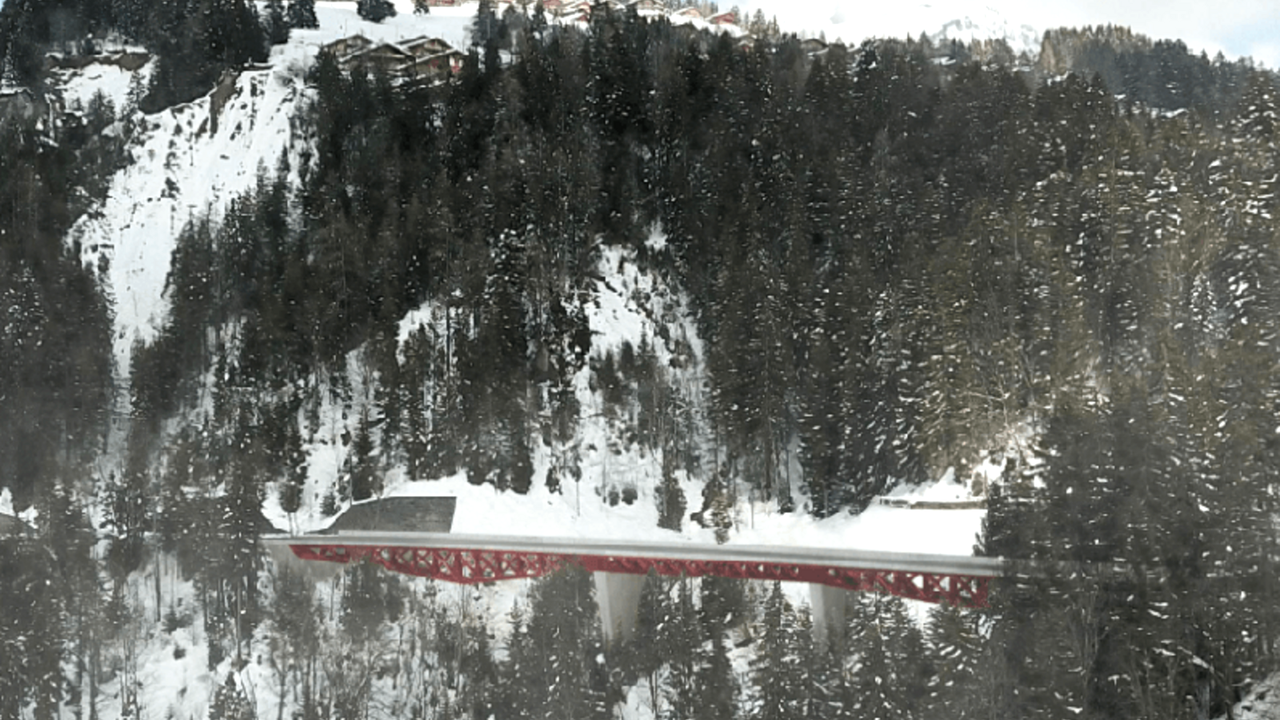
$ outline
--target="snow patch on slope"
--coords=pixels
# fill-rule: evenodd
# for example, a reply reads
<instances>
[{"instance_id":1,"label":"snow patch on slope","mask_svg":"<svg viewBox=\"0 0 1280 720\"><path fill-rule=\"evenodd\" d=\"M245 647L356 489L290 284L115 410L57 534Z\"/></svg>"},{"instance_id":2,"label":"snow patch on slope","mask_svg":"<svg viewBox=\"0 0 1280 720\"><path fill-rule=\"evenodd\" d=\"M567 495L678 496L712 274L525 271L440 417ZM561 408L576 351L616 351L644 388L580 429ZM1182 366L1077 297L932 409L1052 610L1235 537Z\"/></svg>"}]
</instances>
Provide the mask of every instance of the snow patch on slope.
<instances>
[{"instance_id":1,"label":"snow patch on slope","mask_svg":"<svg viewBox=\"0 0 1280 720\"><path fill-rule=\"evenodd\" d=\"M130 87L134 77L139 77L139 82L145 81L145 75L129 71L115 64L93 63L80 70L71 72L55 72L56 82L59 87L64 105L70 110L77 103L82 107L87 107L95 94L100 93L105 97L111 99L117 111L122 110L128 97Z\"/></svg>"},{"instance_id":2,"label":"snow patch on slope","mask_svg":"<svg viewBox=\"0 0 1280 720\"><path fill-rule=\"evenodd\" d=\"M134 147L130 147L131 163L113 178L106 201L75 223L69 237L80 242L83 263L107 266L107 284L115 304L114 353L121 372L127 371L131 345L137 340L151 341L162 326L167 312L166 281L175 239L185 223L204 213L219 219L232 199L254 187L260 169L273 169L282 151L296 149L290 120L305 91L301 75L276 68L243 72L233 81L229 98L216 115L210 95L148 116L141 116ZM117 77L112 89L129 86ZM68 84L75 89L81 78Z\"/></svg>"}]
</instances>

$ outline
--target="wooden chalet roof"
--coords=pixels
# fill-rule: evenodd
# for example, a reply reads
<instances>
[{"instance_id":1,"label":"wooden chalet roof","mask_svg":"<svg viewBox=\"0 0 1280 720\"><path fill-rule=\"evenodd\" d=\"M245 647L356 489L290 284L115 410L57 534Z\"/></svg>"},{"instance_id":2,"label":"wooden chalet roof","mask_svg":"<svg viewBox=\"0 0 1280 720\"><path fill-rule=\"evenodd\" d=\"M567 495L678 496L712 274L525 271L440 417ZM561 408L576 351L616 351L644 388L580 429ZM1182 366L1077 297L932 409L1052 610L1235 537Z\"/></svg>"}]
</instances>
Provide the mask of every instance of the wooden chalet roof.
<instances>
[{"instance_id":1,"label":"wooden chalet roof","mask_svg":"<svg viewBox=\"0 0 1280 720\"><path fill-rule=\"evenodd\" d=\"M423 36L400 43L400 47L416 57L421 58L445 52L453 49L449 43L440 38Z\"/></svg>"},{"instance_id":2,"label":"wooden chalet roof","mask_svg":"<svg viewBox=\"0 0 1280 720\"><path fill-rule=\"evenodd\" d=\"M368 48L374 44L371 40L359 34L356 34L333 41L322 46L321 50L331 53L341 59Z\"/></svg>"},{"instance_id":3,"label":"wooden chalet roof","mask_svg":"<svg viewBox=\"0 0 1280 720\"><path fill-rule=\"evenodd\" d=\"M381 43L351 54L346 59L351 61L376 57L401 59L405 62L413 61L414 57L412 54L398 46L388 43Z\"/></svg>"}]
</instances>

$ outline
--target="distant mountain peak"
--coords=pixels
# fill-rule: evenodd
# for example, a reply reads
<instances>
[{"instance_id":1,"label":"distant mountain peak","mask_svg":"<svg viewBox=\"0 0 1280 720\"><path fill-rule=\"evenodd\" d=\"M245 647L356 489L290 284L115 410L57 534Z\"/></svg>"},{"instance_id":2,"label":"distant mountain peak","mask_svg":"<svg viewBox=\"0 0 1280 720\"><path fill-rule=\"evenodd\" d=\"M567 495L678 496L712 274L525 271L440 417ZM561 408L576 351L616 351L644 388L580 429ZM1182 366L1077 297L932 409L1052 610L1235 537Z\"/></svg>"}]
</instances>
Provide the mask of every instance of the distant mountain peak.
<instances>
[{"instance_id":1,"label":"distant mountain peak","mask_svg":"<svg viewBox=\"0 0 1280 720\"><path fill-rule=\"evenodd\" d=\"M969 45L976 41L1003 40L1015 54L1025 53L1030 57L1034 57L1039 53L1041 40L1043 33L1030 25L1017 23L1006 18L992 8L988 7L981 13L970 14L945 22L938 31L928 34L931 41L936 44L952 41L961 41Z\"/></svg>"}]
</instances>

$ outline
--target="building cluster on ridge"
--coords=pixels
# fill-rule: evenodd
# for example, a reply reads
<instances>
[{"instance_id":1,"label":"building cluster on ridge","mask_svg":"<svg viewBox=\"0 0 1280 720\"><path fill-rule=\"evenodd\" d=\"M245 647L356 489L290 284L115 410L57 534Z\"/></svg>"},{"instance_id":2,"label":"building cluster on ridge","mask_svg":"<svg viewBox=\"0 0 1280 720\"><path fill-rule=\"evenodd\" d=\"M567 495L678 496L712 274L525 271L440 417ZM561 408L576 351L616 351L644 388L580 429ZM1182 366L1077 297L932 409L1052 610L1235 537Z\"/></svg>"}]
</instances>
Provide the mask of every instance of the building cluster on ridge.
<instances>
[{"instance_id":1,"label":"building cluster on ridge","mask_svg":"<svg viewBox=\"0 0 1280 720\"><path fill-rule=\"evenodd\" d=\"M456 73L461 69L465 53L439 38L420 37L400 42L376 42L359 33L323 45L322 50L333 54L344 71L359 68L380 71L390 76L406 79L425 79L442 78ZM647 14L668 14L673 17L698 19L722 27L738 27L738 18L733 10L705 16L696 7L685 7L669 13L665 3L660 0L608 0L608 4L618 10L634 9ZM565 22L585 22L590 19L593 3L588 0L542 0L543 9ZM458 0L427 0L429 7L457 6L462 3ZM498 0L494 9L500 14L508 7L517 4L507 0Z\"/></svg>"},{"instance_id":2,"label":"building cluster on ridge","mask_svg":"<svg viewBox=\"0 0 1280 720\"><path fill-rule=\"evenodd\" d=\"M706 15L696 7L685 7L669 12L667 4L661 0L606 0L606 4L620 10L633 7L638 11L669 14L675 16L704 20L712 24L721 25L736 25L740 22L734 11L718 12ZM543 0L542 5L546 11L566 20L585 20L589 18L592 4L591 0ZM463 4L461 0L426 0L427 7L449 7ZM497 0L495 6L500 13L508 5L524 5L510 0ZM529 2L529 7L535 3Z\"/></svg>"},{"instance_id":3,"label":"building cluster on ridge","mask_svg":"<svg viewBox=\"0 0 1280 720\"><path fill-rule=\"evenodd\" d=\"M392 77L426 79L450 75L460 71L465 54L440 38L420 37L396 43L375 42L357 33L324 45L321 49L334 55L343 69L348 70L357 67L384 72Z\"/></svg>"}]
</instances>

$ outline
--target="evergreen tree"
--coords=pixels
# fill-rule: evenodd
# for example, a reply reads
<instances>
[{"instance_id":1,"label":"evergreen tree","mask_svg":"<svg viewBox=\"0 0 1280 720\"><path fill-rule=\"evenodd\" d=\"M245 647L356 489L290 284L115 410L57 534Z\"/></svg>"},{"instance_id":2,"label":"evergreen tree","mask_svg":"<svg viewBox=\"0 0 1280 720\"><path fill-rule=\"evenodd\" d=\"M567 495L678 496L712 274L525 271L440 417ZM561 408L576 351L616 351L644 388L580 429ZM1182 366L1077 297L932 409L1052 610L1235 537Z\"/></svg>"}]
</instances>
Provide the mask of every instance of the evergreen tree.
<instances>
[{"instance_id":1,"label":"evergreen tree","mask_svg":"<svg viewBox=\"0 0 1280 720\"><path fill-rule=\"evenodd\" d=\"M312 583L300 574L286 567L278 567L273 577L274 592L269 614L273 632L269 635L273 667L278 677L279 696L283 701L287 687L294 687L294 697L304 709L314 700L311 695L318 655L321 651L321 629L314 604Z\"/></svg>"},{"instance_id":2,"label":"evergreen tree","mask_svg":"<svg viewBox=\"0 0 1280 720\"><path fill-rule=\"evenodd\" d=\"M667 460L664 453L663 469L663 476L658 489L657 496L659 511L658 527L670 530L680 531L686 505L684 494L674 473L671 468L672 460Z\"/></svg>"},{"instance_id":3,"label":"evergreen tree","mask_svg":"<svg viewBox=\"0 0 1280 720\"><path fill-rule=\"evenodd\" d=\"M217 531L220 547L217 561L209 570L210 585L215 589L215 601L227 615L237 658L241 657L242 647L247 646L261 617L258 580L262 567L262 551L259 541L264 490L261 480L265 463L260 442L260 430L246 404L240 407L230 429L229 446L225 450L228 467L225 477L221 507L222 514L217 523Z\"/></svg>"},{"instance_id":4,"label":"evergreen tree","mask_svg":"<svg viewBox=\"0 0 1280 720\"><path fill-rule=\"evenodd\" d=\"M780 583L774 582L763 607L762 633L759 639L757 653L751 668L752 681L756 685L759 697L757 705L751 709L750 717L768 720L797 717L802 714L802 707L807 694L804 679L805 668L801 666L798 651L800 640L797 635L795 614L782 592Z\"/></svg>"},{"instance_id":5,"label":"evergreen tree","mask_svg":"<svg viewBox=\"0 0 1280 720\"><path fill-rule=\"evenodd\" d=\"M723 632L729 628L739 625L747 620L748 610L745 581L736 579L707 576L701 580L701 589L700 608L704 624Z\"/></svg>"},{"instance_id":6,"label":"evergreen tree","mask_svg":"<svg viewBox=\"0 0 1280 720\"><path fill-rule=\"evenodd\" d=\"M405 600L402 589L397 580L376 564L369 562L361 562L349 574L343 591L341 625L346 636L358 646L364 647L372 643L377 643L386 624L396 622L404 612Z\"/></svg>"},{"instance_id":7,"label":"evergreen tree","mask_svg":"<svg viewBox=\"0 0 1280 720\"><path fill-rule=\"evenodd\" d=\"M540 581L535 590L533 603L525 632L512 637L506 670L516 702L508 701L519 716L538 718L587 717L594 718L607 716L603 692L606 680L598 660L602 655L596 620L589 607L592 590L588 573L572 567Z\"/></svg>"},{"instance_id":8,"label":"evergreen tree","mask_svg":"<svg viewBox=\"0 0 1280 720\"><path fill-rule=\"evenodd\" d=\"M850 703L855 717L919 717L922 711L929 671L926 662L924 639L920 629L908 615L904 603L895 597L868 596L857 595L850 616L848 651L853 661Z\"/></svg>"},{"instance_id":9,"label":"evergreen tree","mask_svg":"<svg viewBox=\"0 0 1280 720\"><path fill-rule=\"evenodd\" d=\"M925 717L938 717L971 718L984 716L986 712L982 690L983 675L992 669L984 661L985 644L981 626L981 617L977 611L964 610L940 604L930 611L926 629L928 651L933 659L933 670L928 679L928 697L922 704Z\"/></svg>"},{"instance_id":10,"label":"evergreen tree","mask_svg":"<svg viewBox=\"0 0 1280 720\"><path fill-rule=\"evenodd\" d=\"M124 582L127 576L139 567L143 559L145 534L150 528L150 517L147 499L151 494L151 476L147 467L151 451L149 443L141 437L145 433L139 432L131 436L126 466L118 481L111 482L108 489L110 500L110 524L114 532L108 556L111 574L118 587Z\"/></svg>"},{"instance_id":11,"label":"evergreen tree","mask_svg":"<svg viewBox=\"0 0 1280 720\"><path fill-rule=\"evenodd\" d=\"M727 638L723 629L716 624L708 624L706 635L706 645L699 654L695 675L690 689L697 692L697 705L699 716L712 720L731 720L735 717L738 705L737 692L737 680L725 644Z\"/></svg>"},{"instance_id":12,"label":"evergreen tree","mask_svg":"<svg viewBox=\"0 0 1280 720\"><path fill-rule=\"evenodd\" d=\"M464 630L464 645L458 671L462 677L463 688L459 695L458 704L463 711L469 711L473 717L478 716L488 717L495 712L496 699L501 693L500 668L493 654L487 628L479 624L468 624Z\"/></svg>"},{"instance_id":13,"label":"evergreen tree","mask_svg":"<svg viewBox=\"0 0 1280 720\"><path fill-rule=\"evenodd\" d=\"M671 718L690 719L703 717L704 693L707 687L699 682L707 678L708 673L702 669L708 654L704 646L709 642L694 605L690 579L682 578L677 582L677 595L672 606L668 631L670 642L666 656L669 672L666 689ZM717 699L723 698L723 693L718 693Z\"/></svg>"},{"instance_id":14,"label":"evergreen tree","mask_svg":"<svg viewBox=\"0 0 1280 720\"><path fill-rule=\"evenodd\" d=\"M67 599L60 596L59 585L43 549L34 540L15 535L0 537L0 575L7 579L0 586L0 599L7 610L0 615L0 694L0 717L15 720L26 716L27 708L34 705L35 717L54 718L62 696L63 681L61 666L64 631L62 619Z\"/></svg>"},{"instance_id":15,"label":"evergreen tree","mask_svg":"<svg viewBox=\"0 0 1280 720\"><path fill-rule=\"evenodd\" d=\"M307 475L307 459L302 447L302 442L297 420L297 414L292 402L279 406L274 420L277 431L280 435L280 443L277 449L275 461L277 467L283 475L279 482L278 497L281 509L292 517L300 508Z\"/></svg>"},{"instance_id":16,"label":"evergreen tree","mask_svg":"<svg viewBox=\"0 0 1280 720\"><path fill-rule=\"evenodd\" d=\"M285 12L282 0L269 0L266 7L266 15L263 19L265 33L268 41L272 46L287 43L290 26L285 16Z\"/></svg>"},{"instance_id":17,"label":"evergreen tree","mask_svg":"<svg viewBox=\"0 0 1280 720\"><path fill-rule=\"evenodd\" d=\"M352 445L352 452L349 457L350 495L352 501L357 502L369 499L381 492L381 484L374 452L374 443L367 410L362 410Z\"/></svg>"},{"instance_id":18,"label":"evergreen tree","mask_svg":"<svg viewBox=\"0 0 1280 720\"><path fill-rule=\"evenodd\" d=\"M251 720L256 716L253 708L243 691L236 682L234 673L228 673L227 678L215 693L213 701L209 709L209 720Z\"/></svg>"},{"instance_id":19,"label":"evergreen tree","mask_svg":"<svg viewBox=\"0 0 1280 720\"><path fill-rule=\"evenodd\" d=\"M319 27L315 12L315 0L290 0L286 15L289 28L297 29L310 29Z\"/></svg>"},{"instance_id":20,"label":"evergreen tree","mask_svg":"<svg viewBox=\"0 0 1280 720\"><path fill-rule=\"evenodd\" d=\"M397 14L394 5L388 0L357 0L357 13L363 19L371 22L380 23L388 17L393 17Z\"/></svg>"},{"instance_id":21,"label":"evergreen tree","mask_svg":"<svg viewBox=\"0 0 1280 720\"><path fill-rule=\"evenodd\" d=\"M104 644L104 619L102 608L105 599L99 579L99 564L93 556L95 536L81 498L75 492L71 483L62 480L50 489L40 505L43 541L56 559L55 568L59 581L55 584L65 615L60 618L52 612L58 605L44 606L40 609L61 622L65 646L64 685L66 702L78 705L87 685L91 699L96 697L99 680L94 671ZM51 696L38 703L39 712L44 713Z\"/></svg>"},{"instance_id":22,"label":"evergreen tree","mask_svg":"<svg viewBox=\"0 0 1280 720\"><path fill-rule=\"evenodd\" d=\"M675 640L673 611L667 589L668 581L652 571L645 578L639 601L635 631L623 654L626 672L646 682L650 709L656 717L663 714L664 687L664 670L670 657L672 644Z\"/></svg>"},{"instance_id":23,"label":"evergreen tree","mask_svg":"<svg viewBox=\"0 0 1280 720\"><path fill-rule=\"evenodd\" d=\"M480 0L476 16L471 29L471 46L483 50L496 43L499 31L499 21L491 0Z\"/></svg>"}]
</instances>

